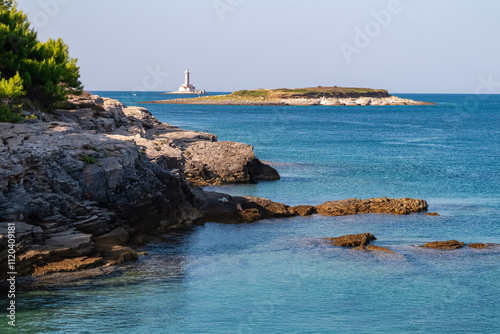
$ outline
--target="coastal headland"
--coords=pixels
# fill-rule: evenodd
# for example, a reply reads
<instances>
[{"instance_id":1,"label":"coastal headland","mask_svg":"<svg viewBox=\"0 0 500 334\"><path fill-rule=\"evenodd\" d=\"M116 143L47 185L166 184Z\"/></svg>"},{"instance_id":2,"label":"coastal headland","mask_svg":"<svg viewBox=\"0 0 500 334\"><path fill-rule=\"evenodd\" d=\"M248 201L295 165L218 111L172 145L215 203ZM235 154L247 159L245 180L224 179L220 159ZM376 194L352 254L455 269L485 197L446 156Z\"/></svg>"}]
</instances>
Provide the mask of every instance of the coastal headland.
<instances>
[{"instance_id":1,"label":"coastal headland","mask_svg":"<svg viewBox=\"0 0 500 334\"><path fill-rule=\"evenodd\" d=\"M0 266L5 267L11 262L9 250L11 229L15 229L15 263L17 275L31 282L54 285L69 278L73 280L110 274L121 264L139 259L136 246L146 243L151 237L208 222L229 223L249 223L264 219L314 215L339 216L372 213L407 215L427 211L428 205L425 200L406 198L353 199L329 202L316 206L306 205L292 207L263 198L253 197L238 197L204 190L198 187L202 186L278 180L280 176L274 168L257 159L251 146L235 142L219 142L214 134L185 130L160 122L146 109L138 107L127 107L118 101L85 93L81 96L72 98L58 109L45 113L34 111L38 119L18 124L0 123L0 246Z\"/></svg>"},{"instance_id":2,"label":"coastal headland","mask_svg":"<svg viewBox=\"0 0 500 334\"><path fill-rule=\"evenodd\" d=\"M310 87L312 88L288 89L264 89L236 91L228 95L207 96L195 98L176 99L142 102L143 103L170 104L216 105L271 105L310 106L314 105L337 106L380 106L395 105L399 106L404 105L434 105L434 103L410 100L390 95L387 90L363 88L327 87Z\"/></svg>"}]
</instances>

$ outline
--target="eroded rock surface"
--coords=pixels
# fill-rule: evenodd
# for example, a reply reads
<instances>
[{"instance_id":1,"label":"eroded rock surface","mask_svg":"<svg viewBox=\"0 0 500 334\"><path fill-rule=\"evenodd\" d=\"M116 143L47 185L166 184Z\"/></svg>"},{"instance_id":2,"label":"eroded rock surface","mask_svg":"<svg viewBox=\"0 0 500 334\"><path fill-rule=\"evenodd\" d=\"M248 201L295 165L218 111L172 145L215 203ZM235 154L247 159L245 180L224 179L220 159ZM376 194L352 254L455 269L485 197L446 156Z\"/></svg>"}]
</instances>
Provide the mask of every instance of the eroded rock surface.
<instances>
[{"instance_id":1,"label":"eroded rock surface","mask_svg":"<svg viewBox=\"0 0 500 334\"><path fill-rule=\"evenodd\" d=\"M233 142L217 142L200 141L185 146L184 156L186 157L185 172L186 177L192 185L196 186L217 185L235 183L243 183L251 181L262 180L268 181L279 180L280 177L277 171L273 168L260 162L255 156L253 148L249 145Z\"/></svg>"},{"instance_id":2,"label":"eroded rock surface","mask_svg":"<svg viewBox=\"0 0 500 334\"><path fill-rule=\"evenodd\" d=\"M438 241L426 243L424 246L425 248L440 249L448 249L448 250L461 248L464 246L464 242L460 242L456 240L450 240L448 241Z\"/></svg>"},{"instance_id":3,"label":"eroded rock surface","mask_svg":"<svg viewBox=\"0 0 500 334\"><path fill-rule=\"evenodd\" d=\"M426 211L428 207L426 200L408 198L398 199L384 198L366 199L351 199L327 202L321 205L316 206L316 210L318 214L329 216L342 216L358 214L373 213L381 213L407 215L407 214Z\"/></svg>"},{"instance_id":4,"label":"eroded rock surface","mask_svg":"<svg viewBox=\"0 0 500 334\"><path fill-rule=\"evenodd\" d=\"M372 240L376 240L375 236L369 233L362 233L364 234L347 235L335 238L329 238L326 240L330 241L333 246L346 247L360 247L365 248Z\"/></svg>"}]
</instances>

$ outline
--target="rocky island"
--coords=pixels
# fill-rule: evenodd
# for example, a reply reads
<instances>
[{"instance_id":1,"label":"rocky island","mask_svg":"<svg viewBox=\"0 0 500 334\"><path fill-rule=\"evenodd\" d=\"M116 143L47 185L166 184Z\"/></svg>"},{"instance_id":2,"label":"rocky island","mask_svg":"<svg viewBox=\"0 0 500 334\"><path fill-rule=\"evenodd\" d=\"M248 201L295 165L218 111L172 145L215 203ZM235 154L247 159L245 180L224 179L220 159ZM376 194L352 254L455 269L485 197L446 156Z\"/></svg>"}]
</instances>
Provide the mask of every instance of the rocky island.
<instances>
[{"instance_id":1,"label":"rocky island","mask_svg":"<svg viewBox=\"0 0 500 334\"><path fill-rule=\"evenodd\" d=\"M435 103L424 102L405 99L390 95L387 90L363 88L327 87L316 87L314 88L288 89L278 89L268 90L264 89L236 91L229 95L206 96L195 98L178 99L142 102L143 103L172 104L215 105L276 105L309 106L314 105L337 106L376 106L399 105L434 105Z\"/></svg>"}]
</instances>

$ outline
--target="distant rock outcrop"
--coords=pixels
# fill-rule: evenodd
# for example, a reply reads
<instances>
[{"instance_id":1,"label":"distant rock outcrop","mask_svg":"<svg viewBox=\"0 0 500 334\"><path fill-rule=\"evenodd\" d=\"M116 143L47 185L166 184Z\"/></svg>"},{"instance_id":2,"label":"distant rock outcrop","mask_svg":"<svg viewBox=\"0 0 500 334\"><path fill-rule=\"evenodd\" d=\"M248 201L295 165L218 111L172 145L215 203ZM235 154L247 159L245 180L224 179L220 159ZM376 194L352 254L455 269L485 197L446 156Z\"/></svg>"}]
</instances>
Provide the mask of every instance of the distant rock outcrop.
<instances>
[{"instance_id":1,"label":"distant rock outcrop","mask_svg":"<svg viewBox=\"0 0 500 334\"><path fill-rule=\"evenodd\" d=\"M428 207L426 200L408 198L398 199L392 199L384 197L385 198L365 199L350 199L338 201L327 202L321 205L316 206L317 213L321 215L332 216L340 216L369 213L381 213L406 215L411 213L422 212L426 211Z\"/></svg>"}]
</instances>

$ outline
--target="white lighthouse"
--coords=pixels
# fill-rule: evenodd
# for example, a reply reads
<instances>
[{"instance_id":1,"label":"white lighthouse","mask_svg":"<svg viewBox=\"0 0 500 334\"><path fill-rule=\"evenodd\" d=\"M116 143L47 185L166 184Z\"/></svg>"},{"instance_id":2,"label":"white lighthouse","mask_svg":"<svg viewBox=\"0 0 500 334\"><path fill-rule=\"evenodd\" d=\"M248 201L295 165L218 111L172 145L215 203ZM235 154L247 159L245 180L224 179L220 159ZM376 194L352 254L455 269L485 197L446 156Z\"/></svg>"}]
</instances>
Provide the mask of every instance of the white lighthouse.
<instances>
[{"instance_id":1,"label":"white lighthouse","mask_svg":"<svg viewBox=\"0 0 500 334\"><path fill-rule=\"evenodd\" d=\"M196 90L196 89L190 82L190 73L189 69L186 69L185 74L185 81L183 85L178 88L180 89L176 92L165 93L167 94L189 94L204 95L206 91L202 90Z\"/></svg>"}]
</instances>

